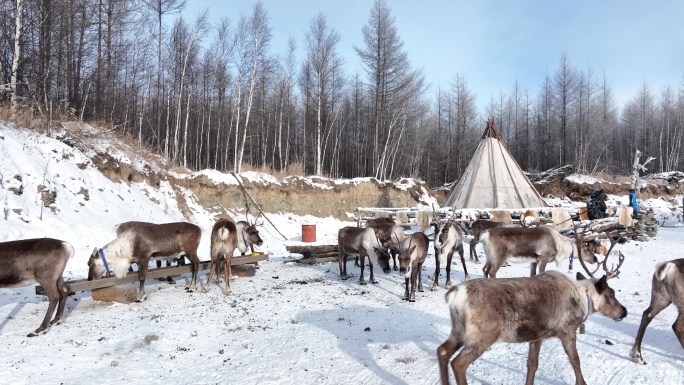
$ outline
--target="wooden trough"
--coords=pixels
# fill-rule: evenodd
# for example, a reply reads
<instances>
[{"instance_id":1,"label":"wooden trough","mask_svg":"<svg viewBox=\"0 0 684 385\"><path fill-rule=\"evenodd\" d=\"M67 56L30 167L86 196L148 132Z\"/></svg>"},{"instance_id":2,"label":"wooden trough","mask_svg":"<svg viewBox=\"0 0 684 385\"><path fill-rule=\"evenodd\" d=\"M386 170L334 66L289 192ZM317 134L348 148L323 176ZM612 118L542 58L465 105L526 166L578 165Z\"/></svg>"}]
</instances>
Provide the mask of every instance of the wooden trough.
<instances>
[{"instance_id":1,"label":"wooden trough","mask_svg":"<svg viewBox=\"0 0 684 385\"><path fill-rule=\"evenodd\" d=\"M64 281L69 289L69 296L80 291L85 291L97 289L139 281L137 270L136 272L129 272L125 277L117 278L113 276L109 278L103 278L90 281L83 279ZM173 266L148 269L146 280L175 276L192 272L192 265L188 264L184 266ZM260 254L251 256L234 256L231 260L231 266L254 263L268 260L269 254ZM210 261L200 261L199 271L209 270ZM43 289L39 284L35 289L37 295L46 295Z\"/></svg>"}]
</instances>

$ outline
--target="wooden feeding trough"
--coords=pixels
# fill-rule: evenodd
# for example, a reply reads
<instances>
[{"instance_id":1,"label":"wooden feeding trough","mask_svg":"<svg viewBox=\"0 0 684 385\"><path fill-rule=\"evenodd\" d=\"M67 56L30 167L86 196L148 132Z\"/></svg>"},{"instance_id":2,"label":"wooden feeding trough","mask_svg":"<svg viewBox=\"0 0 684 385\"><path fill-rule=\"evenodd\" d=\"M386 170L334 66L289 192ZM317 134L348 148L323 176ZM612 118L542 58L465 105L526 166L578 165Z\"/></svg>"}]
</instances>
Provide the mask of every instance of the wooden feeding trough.
<instances>
[{"instance_id":1,"label":"wooden feeding trough","mask_svg":"<svg viewBox=\"0 0 684 385\"><path fill-rule=\"evenodd\" d=\"M302 254L303 258L286 262L293 262L309 264L332 262L337 261L338 257L338 245L292 245L286 246L286 250L291 253Z\"/></svg>"},{"instance_id":2,"label":"wooden feeding trough","mask_svg":"<svg viewBox=\"0 0 684 385\"><path fill-rule=\"evenodd\" d=\"M97 279L90 281L86 279L71 280L65 282L69 290L69 295L82 291L92 290L139 281L138 272L130 272L124 277L118 278L113 276L108 278ZM184 266L172 266L156 268L150 268L147 273L146 280L175 276L192 272L192 267L190 263ZM269 254L257 254L259 255L239 256L234 256L231 260L231 266L249 264L268 260ZM200 261L199 271L209 270L210 261ZM43 289L39 284L35 289L37 295L46 295Z\"/></svg>"}]
</instances>

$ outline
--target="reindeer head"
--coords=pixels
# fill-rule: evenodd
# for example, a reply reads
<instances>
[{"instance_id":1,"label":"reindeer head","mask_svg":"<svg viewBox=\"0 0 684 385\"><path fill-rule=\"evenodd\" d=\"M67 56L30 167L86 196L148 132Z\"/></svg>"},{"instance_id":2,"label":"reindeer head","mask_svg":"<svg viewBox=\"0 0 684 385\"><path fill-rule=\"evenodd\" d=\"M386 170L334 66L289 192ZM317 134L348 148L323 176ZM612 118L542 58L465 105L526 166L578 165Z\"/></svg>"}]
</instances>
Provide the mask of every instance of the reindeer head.
<instances>
[{"instance_id":1,"label":"reindeer head","mask_svg":"<svg viewBox=\"0 0 684 385\"><path fill-rule=\"evenodd\" d=\"M102 276L105 271L105 267L103 262L99 254L99 250L96 246L93 251L90 258L88 260L87 264L89 268L88 281L92 281L94 279L98 279Z\"/></svg>"},{"instance_id":2,"label":"reindeer head","mask_svg":"<svg viewBox=\"0 0 684 385\"><path fill-rule=\"evenodd\" d=\"M248 242L255 245L260 246L264 243L260 236L259 231L257 227L263 226L263 222L259 223L258 221L261 216L261 212L255 219L253 223L248 220L249 226L244 228L245 237Z\"/></svg>"},{"instance_id":3,"label":"reindeer head","mask_svg":"<svg viewBox=\"0 0 684 385\"><path fill-rule=\"evenodd\" d=\"M390 243L388 239L383 238L384 235L382 230L378 229L374 229L375 236L379 245L380 246L374 246L374 249L378 258L378 264L385 274L392 272L391 271L390 264L389 262L391 257L389 251L390 247Z\"/></svg>"},{"instance_id":4,"label":"reindeer head","mask_svg":"<svg viewBox=\"0 0 684 385\"><path fill-rule=\"evenodd\" d=\"M410 277L410 270L411 256L414 252L416 248L416 245L412 245L412 238L411 238L407 247L405 248L400 247L398 257L400 265L399 270L400 274L404 274L407 278Z\"/></svg>"},{"instance_id":5,"label":"reindeer head","mask_svg":"<svg viewBox=\"0 0 684 385\"><path fill-rule=\"evenodd\" d=\"M619 269L624 261L624 255L618 251L618 263L617 267L607 268L607 261L613 248L621 239L618 237L610 237L611 246L602 261L597 262L597 268L593 272L588 269L584 262L583 258L579 259L582 266L590 278L593 288L587 287L587 295L589 296L593 310L598 312L609 318L619 322L627 316L627 310L615 297L615 291L608 286L607 280L619 276ZM580 233L575 225L576 241L578 250L583 243L586 248L583 237L584 230ZM597 279L594 274L602 266L605 273L601 278ZM579 271L576 277L577 281L582 281L587 279Z\"/></svg>"}]
</instances>

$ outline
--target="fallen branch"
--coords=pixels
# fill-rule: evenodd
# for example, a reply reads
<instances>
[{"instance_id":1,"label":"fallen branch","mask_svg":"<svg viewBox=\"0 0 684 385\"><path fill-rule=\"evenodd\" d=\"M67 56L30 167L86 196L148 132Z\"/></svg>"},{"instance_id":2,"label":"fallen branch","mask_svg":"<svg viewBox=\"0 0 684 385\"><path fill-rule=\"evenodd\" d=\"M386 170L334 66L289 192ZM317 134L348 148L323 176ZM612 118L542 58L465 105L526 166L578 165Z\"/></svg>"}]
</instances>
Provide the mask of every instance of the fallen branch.
<instances>
[{"instance_id":1,"label":"fallen branch","mask_svg":"<svg viewBox=\"0 0 684 385\"><path fill-rule=\"evenodd\" d=\"M243 185L240 179L234 172L230 172L235 178L238 182L239 186L242 190L244 195L250 199L256 207L261 215L269 222L278 233L282 236L284 240L288 240L288 238L283 235L266 215L263 211L258 204L251 196L247 191ZM247 205L247 198L245 198L246 202Z\"/></svg>"}]
</instances>

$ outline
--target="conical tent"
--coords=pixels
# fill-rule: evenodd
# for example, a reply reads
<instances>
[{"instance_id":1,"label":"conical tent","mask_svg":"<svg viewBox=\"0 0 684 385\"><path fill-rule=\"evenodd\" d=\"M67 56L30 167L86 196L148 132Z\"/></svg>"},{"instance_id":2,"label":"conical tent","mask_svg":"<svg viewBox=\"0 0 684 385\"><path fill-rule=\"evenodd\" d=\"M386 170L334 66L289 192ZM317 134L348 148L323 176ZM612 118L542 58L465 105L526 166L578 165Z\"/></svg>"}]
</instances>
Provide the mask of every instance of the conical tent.
<instances>
[{"instance_id":1,"label":"conical tent","mask_svg":"<svg viewBox=\"0 0 684 385\"><path fill-rule=\"evenodd\" d=\"M451 207L455 209L470 208L476 208L483 209L488 208L511 209L547 207L547 205L505 146L492 118L490 118L479 144L468 166L452 190L442 207Z\"/></svg>"}]
</instances>

